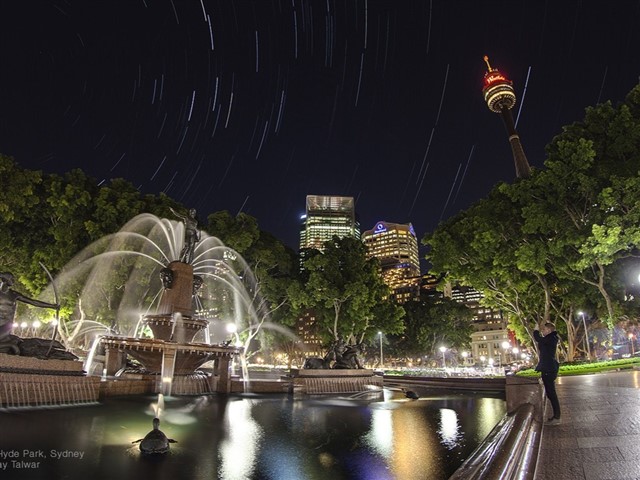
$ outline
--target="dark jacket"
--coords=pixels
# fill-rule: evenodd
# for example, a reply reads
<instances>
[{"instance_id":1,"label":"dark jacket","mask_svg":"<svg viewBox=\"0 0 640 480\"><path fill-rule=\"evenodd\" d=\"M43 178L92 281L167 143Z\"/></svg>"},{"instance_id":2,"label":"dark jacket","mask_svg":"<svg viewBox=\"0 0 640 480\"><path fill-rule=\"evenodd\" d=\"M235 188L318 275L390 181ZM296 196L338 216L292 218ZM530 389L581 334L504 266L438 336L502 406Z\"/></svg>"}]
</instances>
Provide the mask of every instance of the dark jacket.
<instances>
[{"instance_id":1,"label":"dark jacket","mask_svg":"<svg viewBox=\"0 0 640 480\"><path fill-rule=\"evenodd\" d=\"M559 364L556 359L556 351L559 340L558 333L554 331L543 337L538 330L534 330L534 340L538 343L539 361L535 369L536 371L550 373L557 373L559 368Z\"/></svg>"}]
</instances>

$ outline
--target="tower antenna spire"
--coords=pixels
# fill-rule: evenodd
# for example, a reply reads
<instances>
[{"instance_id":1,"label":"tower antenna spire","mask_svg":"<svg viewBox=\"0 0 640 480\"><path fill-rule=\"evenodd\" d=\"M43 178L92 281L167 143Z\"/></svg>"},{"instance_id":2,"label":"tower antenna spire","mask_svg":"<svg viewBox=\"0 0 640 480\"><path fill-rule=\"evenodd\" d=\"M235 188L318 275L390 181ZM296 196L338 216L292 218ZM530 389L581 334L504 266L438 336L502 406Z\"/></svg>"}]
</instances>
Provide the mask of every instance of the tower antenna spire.
<instances>
[{"instance_id":1,"label":"tower antenna spire","mask_svg":"<svg viewBox=\"0 0 640 480\"><path fill-rule=\"evenodd\" d=\"M489 57L486 55L485 54L483 58L485 62L487 65L489 73L490 72L493 70L489 62Z\"/></svg>"},{"instance_id":2,"label":"tower antenna spire","mask_svg":"<svg viewBox=\"0 0 640 480\"><path fill-rule=\"evenodd\" d=\"M487 54L484 58L488 69L484 76L484 86L482 91L485 102L490 110L501 115L507 131L508 137L512 150L517 178L529 177L531 170L513 121L511 110L516 102L516 95L511 81L497 69L491 68Z\"/></svg>"}]
</instances>

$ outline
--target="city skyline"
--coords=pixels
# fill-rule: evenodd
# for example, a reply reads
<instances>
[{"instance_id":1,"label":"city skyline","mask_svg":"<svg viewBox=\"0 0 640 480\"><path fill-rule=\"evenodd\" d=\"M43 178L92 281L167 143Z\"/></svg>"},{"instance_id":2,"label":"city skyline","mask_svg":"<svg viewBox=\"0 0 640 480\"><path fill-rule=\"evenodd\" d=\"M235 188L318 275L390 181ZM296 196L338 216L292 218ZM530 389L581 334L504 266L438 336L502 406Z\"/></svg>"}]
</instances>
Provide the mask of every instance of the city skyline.
<instances>
[{"instance_id":1,"label":"city skyline","mask_svg":"<svg viewBox=\"0 0 640 480\"><path fill-rule=\"evenodd\" d=\"M16 2L0 7L6 26L0 46L6 74L0 82L0 153L13 156L20 166L59 174L78 167L101 182L123 177L145 193L165 192L203 217L215 211L246 212L257 219L260 227L296 250L306 195L353 196L363 231L381 221L413 224L419 240L442 221L486 195L495 184L515 180L513 157L500 120L485 106L482 92L486 54L492 65L512 81L517 100L512 112L530 165L541 169L546 146L564 125L583 119L585 108L607 100L617 103L639 82L640 2L536 2L532 0L464 2L359 0L347 3L309 0L247 2L150 0L102 3L42 0L31 4Z\"/></svg>"}]
</instances>

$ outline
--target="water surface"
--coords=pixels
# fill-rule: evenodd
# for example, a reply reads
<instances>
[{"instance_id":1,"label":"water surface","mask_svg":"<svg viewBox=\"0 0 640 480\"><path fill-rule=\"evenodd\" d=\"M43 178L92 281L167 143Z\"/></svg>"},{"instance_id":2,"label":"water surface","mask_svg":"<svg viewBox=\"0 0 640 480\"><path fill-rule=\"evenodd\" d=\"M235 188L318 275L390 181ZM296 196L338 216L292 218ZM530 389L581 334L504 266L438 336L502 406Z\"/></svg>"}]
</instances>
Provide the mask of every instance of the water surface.
<instances>
[{"instance_id":1,"label":"water surface","mask_svg":"<svg viewBox=\"0 0 640 480\"><path fill-rule=\"evenodd\" d=\"M177 441L168 455L158 459L144 458L132 441L142 438L152 427L156 397L125 397L86 407L0 413L0 478L21 479L172 479L272 479L276 480L329 479L398 480L447 479L505 414L505 401L498 395L442 392L419 390L420 400L407 400L401 392L386 390L379 400L333 396L299 398L280 395L249 395L178 397L165 399L165 410L160 413L162 431Z\"/></svg>"}]
</instances>

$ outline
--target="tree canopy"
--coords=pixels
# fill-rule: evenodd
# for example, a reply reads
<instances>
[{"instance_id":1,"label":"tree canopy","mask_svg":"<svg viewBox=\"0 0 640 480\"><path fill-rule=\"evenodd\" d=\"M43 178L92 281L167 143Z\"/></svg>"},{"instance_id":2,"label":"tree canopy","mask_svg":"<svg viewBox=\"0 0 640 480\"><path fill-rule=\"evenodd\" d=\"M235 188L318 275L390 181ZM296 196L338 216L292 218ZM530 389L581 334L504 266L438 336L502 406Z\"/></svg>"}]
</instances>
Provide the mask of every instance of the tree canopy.
<instances>
[{"instance_id":1,"label":"tree canopy","mask_svg":"<svg viewBox=\"0 0 640 480\"><path fill-rule=\"evenodd\" d=\"M305 309L312 309L316 315L321 336L327 341L342 338L360 342L375 335L379 330L389 334L400 333L403 329L402 317L404 313L401 307L388 300L389 290L382 280L377 259L367 257L366 248L362 242L356 239L347 237L343 238L335 237L324 244L324 251L312 250L305 261L303 278L291 284L287 290L295 311L300 313Z\"/></svg>"},{"instance_id":2,"label":"tree canopy","mask_svg":"<svg viewBox=\"0 0 640 480\"><path fill-rule=\"evenodd\" d=\"M627 259L638 257L640 238L640 86L636 86L622 103L614 107L610 102L587 108L584 120L568 126L548 145L544 168L534 169L530 177L496 185L488 196L443 223L422 241L431 248L428 255L435 274L445 274L450 282L474 287L485 294L484 304L508 311L511 325L521 339L527 339L536 321L561 320L571 345L576 343L576 336L584 333L576 319L578 310L589 309L611 327L635 308L625 294L625 286L618 277L622 265L639 265Z\"/></svg>"}]
</instances>

